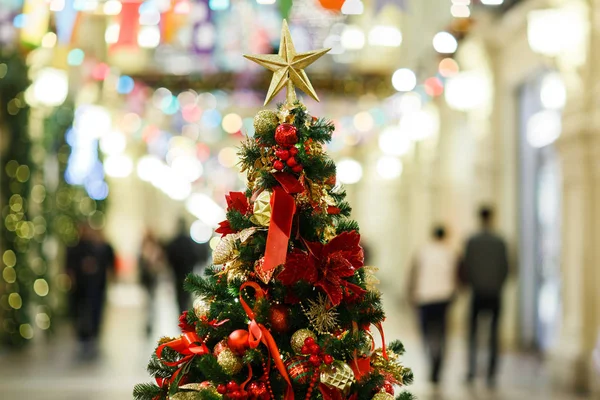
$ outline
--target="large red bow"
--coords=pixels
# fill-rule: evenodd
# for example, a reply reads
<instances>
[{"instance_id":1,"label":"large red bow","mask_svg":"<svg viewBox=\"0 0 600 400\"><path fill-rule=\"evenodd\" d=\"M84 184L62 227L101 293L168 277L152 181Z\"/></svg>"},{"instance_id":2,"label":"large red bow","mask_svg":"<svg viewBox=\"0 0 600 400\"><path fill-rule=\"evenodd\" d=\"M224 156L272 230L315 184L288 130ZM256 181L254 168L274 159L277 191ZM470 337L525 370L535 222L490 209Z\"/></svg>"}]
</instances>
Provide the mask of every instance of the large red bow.
<instances>
[{"instance_id":1,"label":"large red bow","mask_svg":"<svg viewBox=\"0 0 600 400\"><path fill-rule=\"evenodd\" d=\"M256 322L254 313L242 296L243 290L248 287L252 287L255 291L255 295L257 299L263 298L265 294L261 287L256 282L244 282L240 288L240 301L249 319L251 320L249 326L249 344L251 348L256 348L261 342L266 345L269 352L269 357L273 359L277 369L288 385L284 399L287 400L294 400L294 396L293 387L275 341L268 329L263 325Z\"/></svg>"},{"instance_id":2,"label":"large red bow","mask_svg":"<svg viewBox=\"0 0 600 400\"><path fill-rule=\"evenodd\" d=\"M166 383L173 383L191 359L195 356L210 353L207 347L197 335L194 331L186 331L179 338L166 343L164 343L157 347L156 354L159 359L165 365L174 367L176 366L180 366L173 374L170 379L166 379L158 377L156 379L158 385L162 387ZM165 347L168 347L184 356L184 357L179 360L173 362L169 362L162 359L162 353ZM183 380L179 382L182 384Z\"/></svg>"}]
</instances>

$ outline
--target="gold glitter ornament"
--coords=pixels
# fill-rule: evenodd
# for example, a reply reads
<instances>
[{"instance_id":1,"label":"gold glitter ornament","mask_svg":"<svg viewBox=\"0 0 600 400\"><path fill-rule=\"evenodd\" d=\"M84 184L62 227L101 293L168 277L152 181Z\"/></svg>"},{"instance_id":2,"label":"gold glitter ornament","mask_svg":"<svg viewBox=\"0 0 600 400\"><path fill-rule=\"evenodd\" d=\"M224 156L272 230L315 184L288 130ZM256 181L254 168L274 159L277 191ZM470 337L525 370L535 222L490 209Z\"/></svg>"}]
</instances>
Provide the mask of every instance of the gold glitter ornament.
<instances>
[{"instance_id":1,"label":"gold glitter ornament","mask_svg":"<svg viewBox=\"0 0 600 400\"><path fill-rule=\"evenodd\" d=\"M205 391L210 392L211 396L218 396L218 398L223 398L217 391L215 387L210 383L190 383L179 387L180 392L177 393L169 398L171 400L195 400L199 398L198 393Z\"/></svg>"},{"instance_id":2,"label":"gold glitter ornament","mask_svg":"<svg viewBox=\"0 0 600 400\"><path fill-rule=\"evenodd\" d=\"M381 393L377 393L372 399L373 400L394 400L395 398L394 396L386 392L379 392Z\"/></svg>"},{"instance_id":3,"label":"gold glitter ornament","mask_svg":"<svg viewBox=\"0 0 600 400\"><path fill-rule=\"evenodd\" d=\"M320 379L321 383L340 390L346 395L347 395L355 379L354 373L351 367L347 364L336 359L331 365L325 365L321 368Z\"/></svg>"},{"instance_id":4,"label":"gold glitter ornament","mask_svg":"<svg viewBox=\"0 0 600 400\"><path fill-rule=\"evenodd\" d=\"M193 307L194 313L198 319L200 319L204 317L207 317L210 311L210 303L206 301L206 299L201 297L196 299L195 299L193 303Z\"/></svg>"},{"instance_id":5,"label":"gold glitter ornament","mask_svg":"<svg viewBox=\"0 0 600 400\"><path fill-rule=\"evenodd\" d=\"M229 234L223 237L222 237L212 254L213 258L213 264L218 265L224 264L230 260L235 256L237 250L236 247L237 234Z\"/></svg>"},{"instance_id":6,"label":"gold glitter ornament","mask_svg":"<svg viewBox=\"0 0 600 400\"><path fill-rule=\"evenodd\" d=\"M411 370L404 367L400 364L400 356L391 350L387 350L387 360L383 356L383 352L381 348L379 348L372 354L371 359L371 364L373 368L382 372L389 374L396 380L399 385L403 384L403 375Z\"/></svg>"},{"instance_id":7,"label":"gold glitter ornament","mask_svg":"<svg viewBox=\"0 0 600 400\"><path fill-rule=\"evenodd\" d=\"M307 300L307 306L304 312L305 316L308 318L312 326L318 333L323 334L331 332L339 327L337 318L338 314L336 307L332 306L327 297L321 294L319 294L316 300Z\"/></svg>"},{"instance_id":8,"label":"gold glitter ornament","mask_svg":"<svg viewBox=\"0 0 600 400\"><path fill-rule=\"evenodd\" d=\"M227 280L228 284L231 284L234 280L238 280L244 282L247 280L247 272L240 268L230 268L227 273Z\"/></svg>"},{"instance_id":9,"label":"gold glitter ornament","mask_svg":"<svg viewBox=\"0 0 600 400\"><path fill-rule=\"evenodd\" d=\"M222 351L218 354L217 361L227 375L234 375L240 372L243 366L240 358L234 354L231 349L227 348Z\"/></svg>"},{"instance_id":10,"label":"gold glitter ornament","mask_svg":"<svg viewBox=\"0 0 600 400\"><path fill-rule=\"evenodd\" d=\"M302 347L305 343L305 339L310 337L316 340L317 338L315 333L308 329L300 329L293 334L291 338L291 346L296 354L302 354L301 351Z\"/></svg>"},{"instance_id":11,"label":"gold glitter ornament","mask_svg":"<svg viewBox=\"0 0 600 400\"><path fill-rule=\"evenodd\" d=\"M263 137L267 136L272 137L274 136L275 130L279 123L279 119L277 113L271 110L262 110L258 112L254 118L255 137Z\"/></svg>"},{"instance_id":12,"label":"gold glitter ornament","mask_svg":"<svg viewBox=\"0 0 600 400\"><path fill-rule=\"evenodd\" d=\"M378 273L379 268L372 266L363 266L364 276L364 282L368 291L374 292L378 292L377 285L381 282L376 276L377 271Z\"/></svg>"},{"instance_id":13,"label":"gold glitter ornament","mask_svg":"<svg viewBox=\"0 0 600 400\"><path fill-rule=\"evenodd\" d=\"M261 226L268 227L270 223L271 213L271 206L270 202L271 198L271 191L266 191L261 192L255 201L253 207L253 216L251 217L251 221Z\"/></svg>"}]
</instances>

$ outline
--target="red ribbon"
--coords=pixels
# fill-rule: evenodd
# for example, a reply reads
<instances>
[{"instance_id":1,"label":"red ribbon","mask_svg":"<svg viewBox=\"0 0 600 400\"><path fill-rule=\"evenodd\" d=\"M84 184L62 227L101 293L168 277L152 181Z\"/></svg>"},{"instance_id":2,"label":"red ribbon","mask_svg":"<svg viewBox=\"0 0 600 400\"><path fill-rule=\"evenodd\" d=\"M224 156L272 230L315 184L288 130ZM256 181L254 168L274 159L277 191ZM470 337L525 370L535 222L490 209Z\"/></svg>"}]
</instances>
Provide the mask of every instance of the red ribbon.
<instances>
[{"instance_id":1,"label":"red ribbon","mask_svg":"<svg viewBox=\"0 0 600 400\"><path fill-rule=\"evenodd\" d=\"M275 341L268 329L262 324L257 323L255 320L255 315L253 311L246 302L242 295L244 289L251 286L255 291L255 295L257 299L263 298L265 294L261 287L256 282L244 282L240 288L240 301L248 317L251 321L249 325L249 344L251 348L256 348L261 341L266 346L269 351L269 357L273 359L277 369L288 385L284 399L287 400L294 400L294 396L293 387Z\"/></svg>"},{"instance_id":2,"label":"red ribbon","mask_svg":"<svg viewBox=\"0 0 600 400\"><path fill-rule=\"evenodd\" d=\"M168 347L184 356L182 359L174 362L169 362L161 360L166 366L176 366L186 362L197 355L208 354L210 352L206 346L195 332L184 332L178 339L165 343L157 347L156 354L160 360L162 357L162 352L165 347Z\"/></svg>"},{"instance_id":3,"label":"red ribbon","mask_svg":"<svg viewBox=\"0 0 600 400\"><path fill-rule=\"evenodd\" d=\"M273 194L271 200L271 215L269 228L267 237L263 268L263 271L267 273L273 270L280 265L285 264L287 253L293 218L296 208L295 202L294 198L281 187L278 186L273 189Z\"/></svg>"},{"instance_id":4,"label":"red ribbon","mask_svg":"<svg viewBox=\"0 0 600 400\"><path fill-rule=\"evenodd\" d=\"M305 188L295 176L291 174L283 172L279 172L272 175L276 178L276 179L281 185L288 194L292 194L304 192Z\"/></svg>"},{"instance_id":5,"label":"red ribbon","mask_svg":"<svg viewBox=\"0 0 600 400\"><path fill-rule=\"evenodd\" d=\"M376 326L380 333L382 341L382 355L386 361L387 359L388 361L388 356L386 350L386 344L385 340L383 327L381 321L374 325Z\"/></svg>"}]
</instances>

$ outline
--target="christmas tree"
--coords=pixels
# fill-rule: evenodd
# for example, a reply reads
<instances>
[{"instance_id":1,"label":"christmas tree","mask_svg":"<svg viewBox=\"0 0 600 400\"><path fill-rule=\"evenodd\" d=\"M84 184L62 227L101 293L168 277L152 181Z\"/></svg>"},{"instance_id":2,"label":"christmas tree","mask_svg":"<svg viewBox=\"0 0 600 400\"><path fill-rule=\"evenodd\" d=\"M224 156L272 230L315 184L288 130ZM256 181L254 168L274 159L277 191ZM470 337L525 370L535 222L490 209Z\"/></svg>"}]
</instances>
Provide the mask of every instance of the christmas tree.
<instances>
[{"instance_id":1,"label":"christmas tree","mask_svg":"<svg viewBox=\"0 0 600 400\"><path fill-rule=\"evenodd\" d=\"M213 254L213 264L204 277L189 275L185 288L197 296L192 309L180 316L181 337L162 339L147 368L157 383L137 385L133 392L136 399L215 399L285 399L363 400L410 399L411 395L399 388L412 382L412 372L398 362L404 346L398 341L385 345L381 324L385 317L373 268L365 267L357 223L349 218L351 209L340 186L336 184L335 164L324 151L323 145L330 140L334 127L331 122L311 116L295 94L295 86L317 100L317 96L303 69L329 50L296 53L285 21L278 55L245 56L274 72L265 105L283 88L287 89L286 102L275 111L263 110L254 117L255 135L242 143L239 154L242 168L247 174L247 192L232 192L227 197L227 218L216 230L223 236ZM380 332L384 347L376 349L372 326Z\"/></svg>"}]
</instances>

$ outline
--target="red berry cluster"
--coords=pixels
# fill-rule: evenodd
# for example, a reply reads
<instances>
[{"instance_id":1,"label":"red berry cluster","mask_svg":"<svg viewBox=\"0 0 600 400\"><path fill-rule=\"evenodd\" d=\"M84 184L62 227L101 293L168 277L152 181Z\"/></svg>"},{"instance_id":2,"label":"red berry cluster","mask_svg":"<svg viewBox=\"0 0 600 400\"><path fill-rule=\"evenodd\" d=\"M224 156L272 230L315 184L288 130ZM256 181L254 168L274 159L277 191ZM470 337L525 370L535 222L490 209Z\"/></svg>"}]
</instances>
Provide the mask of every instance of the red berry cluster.
<instances>
[{"instance_id":1,"label":"red berry cluster","mask_svg":"<svg viewBox=\"0 0 600 400\"><path fill-rule=\"evenodd\" d=\"M302 172L303 166L299 164L297 157L298 150L294 145L298 142L297 129L293 124L282 124L277 127L275 134L277 145L275 148L275 158L273 161L273 166L277 171L281 171L285 168L286 164L293 172L298 173Z\"/></svg>"},{"instance_id":2,"label":"red berry cluster","mask_svg":"<svg viewBox=\"0 0 600 400\"><path fill-rule=\"evenodd\" d=\"M273 162L273 166L276 170L281 171L285 168L286 164L293 172L298 173L302 172L303 166L299 164L297 159L298 149L293 146L288 149L279 147L275 151L275 156L276 158Z\"/></svg>"},{"instance_id":3,"label":"red berry cluster","mask_svg":"<svg viewBox=\"0 0 600 400\"><path fill-rule=\"evenodd\" d=\"M224 383L217 386L217 392L225 397L225 399L238 400L269 400L270 395L264 382L255 381L250 383L247 391L242 388L235 381L231 381L225 385Z\"/></svg>"},{"instance_id":4,"label":"red berry cluster","mask_svg":"<svg viewBox=\"0 0 600 400\"><path fill-rule=\"evenodd\" d=\"M318 367L323 363L327 364L327 365L331 364L334 360L332 356L328 354L324 354L321 347L316 343L315 338L309 337L305 339L304 344L301 349L302 354L309 355L309 361L313 366Z\"/></svg>"}]
</instances>

